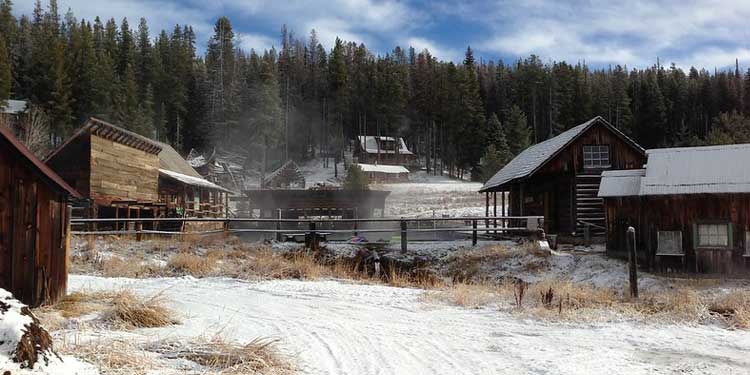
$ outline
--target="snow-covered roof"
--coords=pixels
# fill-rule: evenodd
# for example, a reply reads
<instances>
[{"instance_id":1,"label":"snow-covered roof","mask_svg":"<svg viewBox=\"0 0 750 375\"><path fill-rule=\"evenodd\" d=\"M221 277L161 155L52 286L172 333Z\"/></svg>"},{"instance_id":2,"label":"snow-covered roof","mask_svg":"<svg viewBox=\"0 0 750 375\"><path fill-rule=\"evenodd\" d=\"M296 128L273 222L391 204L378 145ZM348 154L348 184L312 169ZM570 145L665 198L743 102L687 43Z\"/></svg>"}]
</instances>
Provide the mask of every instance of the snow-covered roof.
<instances>
[{"instance_id":1,"label":"snow-covered roof","mask_svg":"<svg viewBox=\"0 0 750 375\"><path fill-rule=\"evenodd\" d=\"M605 171L603 172L598 194L599 197L613 197L634 196L638 196L640 190L642 177L646 174L646 169L634 169L632 170L619 170Z\"/></svg>"},{"instance_id":2,"label":"snow-covered roof","mask_svg":"<svg viewBox=\"0 0 750 375\"><path fill-rule=\"evenodd\" d=\"M589 121L574 127L554 137L534 145L521 152L504 167L488 180L480 190L482 192L507 183L514 180L530 176L555 156L568 145L596 123L600 123L607 127L616 134L632 145L642 150L633 140L629 138L601 117L597 116Z\"/></svg>"},{"instance_id":3,"label":"snow-covered roof","mask_svg":"<svg viewBox=\"0 0 750 375\"><path fill-rule=\"evenodd\" d=\"M364 172L376 172L388 174L392 174L409 173L408 169L402 166L398 165L387 165L365 164L355 164Z\"/></svg>"},{"instance_id":4,"label":"snow-covered roof","mask_svg":"<svg viewBox=\"0 0 750 375\"><path fill-rule=\"evenodd\" d=\"M395 138L387 136L360 136L358 137L360 144L362 150L368 153L374 153L389 154L396 153L396 150L386 150L382 148L378 148L377 140L394 142ZM398 140L399 147L398 154L413 154L407 147L403 138L399 137Z\"/></svg>"},{"instance_id":5,"label":"snow-covered roof","mask_svg":"<svg viewBox=\"0 0 750 375\"><path fill-rule=\"evenodd\" d=\"M8 99L4 107L0 107L0 113L9 114L17 114L25 112L27 108L27 101L21 100L12 100Z\"/></svg>"},{"instance_id":6,"label":"snow-covered roof","mask_svg":"<svg viewBox=\"0 0 750 375\"><path fill-rule=\"evenodd\" d=\"M213 183L202 178L199 178L164 169L159 169L160 175L165 176L172 179L177 181L188 185L206 188L216 190L220 190L226 192L231 193L231 191Z\"/></svg>"},{"instance_id":7,"label":"snow-covered roof","mask_svg":"<svg viewBox=\"0 0 750 375\"><path fill-rule=\"evenodd\" d=\"M750 144L656 149L647 151L648 160L646 169L646 173L641 182L640 195L647 195L722 193L750 193Z\"/></svg>"}]
</instances>

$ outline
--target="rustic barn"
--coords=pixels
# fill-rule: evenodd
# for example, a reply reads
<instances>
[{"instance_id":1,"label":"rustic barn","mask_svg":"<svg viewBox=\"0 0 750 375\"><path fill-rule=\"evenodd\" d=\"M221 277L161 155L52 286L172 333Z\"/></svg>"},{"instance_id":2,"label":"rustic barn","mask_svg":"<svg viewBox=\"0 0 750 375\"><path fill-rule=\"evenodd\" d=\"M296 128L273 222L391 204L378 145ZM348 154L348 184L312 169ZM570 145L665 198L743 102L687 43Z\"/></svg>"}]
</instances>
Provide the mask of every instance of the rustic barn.
<instances>
[{"instance_id":1,"label":"rustic barn","mask_svg":"<svg viewBox=\"0 0 750 375\"><path fill-rule=\"evenodd\" d=\"M227 190L205 180L170 146L147 138L98 119L90 118L82 128L46 157L45 162L66 181L83 194L86 199L87 209L81 216L98 217L116 217L211 216L224 216Z\"/></svg>"},{"instance_id":2,"label":"rustic barn","mask_svg":"<svg viewBox=\"0 0 750 375\"><path fill-rule=\"evenodd\" d=\"M244 192L249 201L249 211L248 216L252 216L264 218L277 218L280 213L282 218L293 219L308 217L368 218L375 216L383 216L384 212L385 200L390 192L370 190L360 191L337 189L329 189L319 190L310 189L306 190L249 190Z\"/></svg>"},{"instance_id":3,"label":"rustic barn","mask_svg":"<svg viewBox=\"0 0 750 375\"><path fill-rule=\"evenodd\" d=\"M601 198L597 197L602 172L611 169L629 169L642 167L645 160L644 150L636 143L601 117L596 117L554 137L530 147L520 153L484 184L480 191L486 194L486 214L494 216L526 216L530 215L545 216L545 231L565 236L581 234L587 225L593 231L603 234L605 222L604 210ZM498 195L500 195L500 211L498 211Z\"/></svg>"},{"instance_id":4,"label":"rustic barn","mask_svg":"<svg viewBox=\"0 0 750 375\"><path fill-rule=\"evenodd\" d=\"M12 135L10 129L0 126L0 287L9 291L18 299L31 306L52 303L65 294L67 282L69 247L69 225L68 202L70 198L80 198L79 194L56 174L38 159Z\"/></svg>"},{"instance_id":5,"label":"rustic barn","mask_svg":"<svg viewBox=\"0 0 750 375\"><path fill-rule=\"evenodd\" d=\"M648 160L644 169L629 171L608 171L604 173L599 195L604 200L607 222L607 252L614 256L626 256L625 230L630 225L636 229L638 251L644 265L660 269L688 270L693 272L730 274L746 272L746 260L750 258L750 167L742 162L750 159L750 144L662 149L646 151Z\"/></svg>"},{"instance_id":6,"label":"rustic barn","mask_svg":"<svg viewBox=\"0 0 750 375\"><path fill-rule=\"evenodd\" d=\"M356 164L368 178L369 182L385 183L392 182L409 182L409 170L403 166L397 165L386 165L364 164L360 163Z\"/></svg>"},{"instance_id":7,"label":"rustic barn","mask_svg":"<svg viewBox=\"0 0 750 375\"><path fill-rule=\"evenodd\" d=\"M416 167L418 163L417 156L407 148L404 139L400 137L396 138L387 136L359 136L356 145L354 155L357 159L357 163L372 164L401 165L411 167Z\"/></svg>"},{"instance_id":8,"label":"rustic barn","mask_svg":"<svg viewBox=\"0 0 750 375\"><path fill-rule=\"evenodd\" d=\"M304 189L306 184L305 178L302 172L294 161L289 160L264 178L262 186L267 189L288 189L293 188L300 189Z\"/></svg>"}]
</instances>

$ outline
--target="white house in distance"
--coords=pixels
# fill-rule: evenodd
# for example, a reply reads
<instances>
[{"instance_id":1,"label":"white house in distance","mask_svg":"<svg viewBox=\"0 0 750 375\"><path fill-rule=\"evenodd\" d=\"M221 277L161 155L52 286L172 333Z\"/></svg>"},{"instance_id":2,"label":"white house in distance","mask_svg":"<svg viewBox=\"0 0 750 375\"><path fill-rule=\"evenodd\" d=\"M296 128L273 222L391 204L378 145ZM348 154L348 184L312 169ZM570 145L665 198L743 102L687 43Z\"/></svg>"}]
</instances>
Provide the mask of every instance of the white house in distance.
<instances>
[{"instance_id":1,"label":"white house in distance","mask_svg":"<svg viewBox=\"0 0 750 375\"><path fill-rule=\"evenodd\" d=\"M403 166L399 165L389 165L367 164L358 163L360 164L354 164L361 169L368 178L370 182L408 182L409 178L409 170Z\"/></svg>"}]
</instances>

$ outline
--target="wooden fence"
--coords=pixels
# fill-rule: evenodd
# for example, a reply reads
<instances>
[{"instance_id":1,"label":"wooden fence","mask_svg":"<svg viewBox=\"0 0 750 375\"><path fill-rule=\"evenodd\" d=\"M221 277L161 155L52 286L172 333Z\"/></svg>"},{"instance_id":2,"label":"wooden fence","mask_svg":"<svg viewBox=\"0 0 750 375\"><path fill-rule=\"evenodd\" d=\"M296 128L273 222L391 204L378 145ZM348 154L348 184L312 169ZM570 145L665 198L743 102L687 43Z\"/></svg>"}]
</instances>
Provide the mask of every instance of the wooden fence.
<instances>
[{"instance_id":1,"label":"wooden fence","mask_svg":"<svg viewBox=\"0 0 750 375\"><path fill-rule=\"evenodd\" d=\"M177 236L189 234L195 235L257 233L274 234L277 241L281 241L285 237L297 234L312 239L312 246L317 246L318 239L332 234L350 234L355 236L367 233L399 233L402 250L406 251L411 234L452 232L470 236L473 245L477 244L479 237L495 239L511 235L516 236L528 236L537 235L544 238L543 216L494 216L489 217L389 218L345 219L320 219L242 218L123 218L71 219L71 225L74 229L71 233L75 235L134 235L137 240L141 240L144 235L164 235ZM221 229L191 232L157 230L153 229L166 224L181 224L186 222L209 223L221 223ZM108 226L116 229L106 230L99 229ZM386 227L371 227L384 224Z\"/></svg>"}]
</instances>

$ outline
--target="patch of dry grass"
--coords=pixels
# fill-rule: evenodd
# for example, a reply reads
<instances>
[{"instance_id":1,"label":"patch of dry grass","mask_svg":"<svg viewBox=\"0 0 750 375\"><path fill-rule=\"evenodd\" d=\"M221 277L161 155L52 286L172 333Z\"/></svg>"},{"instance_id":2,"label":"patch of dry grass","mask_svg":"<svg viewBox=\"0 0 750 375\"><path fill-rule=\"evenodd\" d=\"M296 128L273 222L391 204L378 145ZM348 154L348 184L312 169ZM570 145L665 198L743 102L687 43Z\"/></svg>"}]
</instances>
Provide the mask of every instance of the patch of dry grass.
<instances>
[{"instance_id":1,"label":"patch of dry grass","mask_svg":"<svg viewBox=\"0 0 750 375\"><path fill-rule=\"evenodd\" d=\"M281 355L276 347L278 339L258 338L244 345L229 341L219 337L215 337L209 340L193 340L189 345L162 345L160 351L164 351L174 356L192 361L221 374L291 374L295 372L294 365Z\"/></svg>"},{"instance_id":2,"label":"patch of dry grass","mask_svg":"<svg viewBox=\"0 0 750 375\"><path fill-rule=\"evenodd\" d=\"M171 256L167 264L167 268L171 273L181 275L187 274L198 277L209 276L215 269L218 256L216 253L210 253L203 256L187 252L181 252Z\"/></svg>"},{"instance_id":3,"label":"patch of dry grass","mask_svg":"<svg viewBox=\"0 0 750 375\"><path fill-rule=\"evenodd\" d=\"M157 373L159 367L153 354L139 349L139 348L133 341L125 339L104 339L102 340L97 340L78 342L64 342L59 347L58 351L62 354L71 355L93 364L98 368L101 374L106 375L136 375L152 373Z\"/></svg>"},{"instance_id":4,"label":"patch of dry grass","mask_svg":"<svg viewBox=\"0 0 750 375\"><path fill-rule=\"evenodd\" d=\"M112 299L112 305L103 315L104 320L114 325L126 328L147 328L160 327L179 323L173 311L165 306L165 300L161 293L148 298L141 297L128 290L124 290L117 293Z\"/></svg>"}]
</instances>

